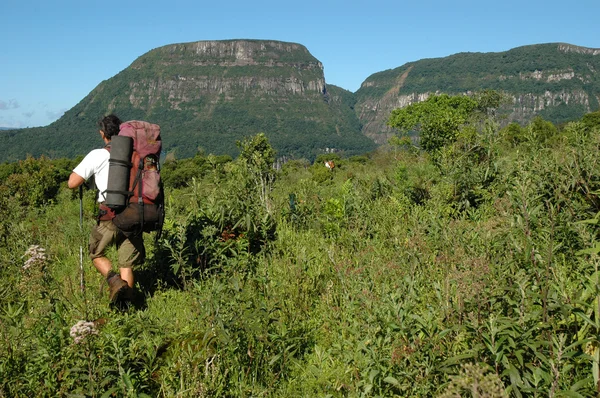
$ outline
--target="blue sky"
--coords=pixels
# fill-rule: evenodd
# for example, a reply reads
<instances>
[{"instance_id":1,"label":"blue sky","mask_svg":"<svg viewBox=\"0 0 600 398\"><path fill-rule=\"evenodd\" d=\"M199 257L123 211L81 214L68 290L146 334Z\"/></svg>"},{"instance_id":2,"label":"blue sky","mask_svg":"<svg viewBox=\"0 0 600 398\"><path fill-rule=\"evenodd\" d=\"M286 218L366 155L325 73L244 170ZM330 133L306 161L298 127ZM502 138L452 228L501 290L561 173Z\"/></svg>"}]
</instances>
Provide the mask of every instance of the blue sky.
<instances>
[{"instance_id":1,"label":"blue sky","mask_svg":"<svg viewBox=\"0 0 600 398\"><path fill-rule=\"evenodd\" d=\"M360 1L345 0L263 1L234 0L226 1L129 1L1 0L0 8L0 127L29 127L46 125L56 120L67 110L74 106L102 81L110 78L130 65L136 58L153 49L168 44L206 40L237 39L265 39L302 43L324 66L326 82L355 92L369 75L419 59L441 57L460 52L498 52L524 45L555 42L562 42L600 49L600 1L519 1L507 0L490 3L483 1L392 1L382 0Z\"/></svg>"}]
</instances>

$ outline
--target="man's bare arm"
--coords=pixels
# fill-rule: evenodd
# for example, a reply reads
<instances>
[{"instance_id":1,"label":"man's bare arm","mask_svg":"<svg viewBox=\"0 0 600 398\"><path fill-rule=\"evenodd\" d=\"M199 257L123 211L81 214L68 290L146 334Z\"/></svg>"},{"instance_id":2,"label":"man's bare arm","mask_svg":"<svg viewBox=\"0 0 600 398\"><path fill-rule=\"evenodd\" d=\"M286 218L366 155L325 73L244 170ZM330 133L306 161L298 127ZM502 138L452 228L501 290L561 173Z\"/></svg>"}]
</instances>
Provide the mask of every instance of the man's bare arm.
<instances>
[{"instance_id":1,"label":"man's bare arm","mask_svg":"<svg viewBox=\"0 0 600 398\"><path fill-rule=\"evenodd\" d=\"M72 189L78 187L85 182L84 178L73 172L72 172L69 178L68 183L68 187Z\"/></svg>"}]
</instances>

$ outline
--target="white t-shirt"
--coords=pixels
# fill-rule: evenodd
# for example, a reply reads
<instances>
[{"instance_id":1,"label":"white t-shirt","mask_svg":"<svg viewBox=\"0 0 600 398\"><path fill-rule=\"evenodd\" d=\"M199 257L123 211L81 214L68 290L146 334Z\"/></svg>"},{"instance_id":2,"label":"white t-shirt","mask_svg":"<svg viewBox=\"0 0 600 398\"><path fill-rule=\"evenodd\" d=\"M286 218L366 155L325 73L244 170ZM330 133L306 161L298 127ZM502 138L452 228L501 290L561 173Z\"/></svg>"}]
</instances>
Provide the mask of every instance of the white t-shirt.
<instances>
[{"instance_id":1,"label":"white t-shirt","mask_svg":"<svg viewBox=\"0 0 600 398\"><path fill-rule=\"evenodd\" d=\"M99 191L98 196L98 202L105 202L105 196L104 194L107 189L109 165L109 160L110 154L108 150L104 149L95 149L88 153L78 166L72 171L86 180L88 180L93 174L95 177L95 183Z\"/></svg>"}]
</instances>

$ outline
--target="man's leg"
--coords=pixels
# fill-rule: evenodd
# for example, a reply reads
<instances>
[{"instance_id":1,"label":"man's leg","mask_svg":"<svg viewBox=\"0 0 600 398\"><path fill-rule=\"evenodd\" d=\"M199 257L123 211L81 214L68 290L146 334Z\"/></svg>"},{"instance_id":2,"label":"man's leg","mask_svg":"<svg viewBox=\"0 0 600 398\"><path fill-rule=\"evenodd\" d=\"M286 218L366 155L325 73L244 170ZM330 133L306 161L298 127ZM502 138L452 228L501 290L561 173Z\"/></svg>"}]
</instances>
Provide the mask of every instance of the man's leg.
<instances>
[{"instance_id":1,"label":"man's leg","mask_svg":"<svg viewBox=\"0 0 600 398\"><path fill-rule=\"evenodd\" d=\"M93 264L96 269L100 272L102 276L107 277L109 272L112 270L112 265L110 261L107 257L99 257L92 259Z\"/></svg>"},{"instance_id":2,"label":"man's leg","mask_svg":"<svg viewBox=\"0 0 600 398\"><path fill-rule=\"evenodd\" d=\"M134 286L134 277L132 268L119 268L121 280L122 279L127 282L128 286L131 288L135 287Z\"/></svg>"},{"instance_id":3,"label":"man's leg","mask_svg":"<svg viewBox=\"0 0 600 398\"><path fill-rule=\"evenodd\" d=\"M124 296L124 300L131 300L134 292L134 278L133 267L142 264L145 258L145 250L143 242L143 236L141 232L140 233L127 237L121 234L117 240L119 263L120 278L127 282L129 289Z\"/></svg>"},{"instance_id":4,"label":"man's leg","mask_svg":"<svg viewBox=\"0 0 600 398\"><path fill-rule=\"evenodd\" d=\"M122 280L120 276L112 271L112 265L110 261L105 255L105 249L116 241L117 234L117 230L111 221L101 221L98 225L93 228L91 232L89 244L89 250L93 265L106 279L110 289L109 297L111 302L117 301L121 292L128 286L127 282Z\"/></svg>"}]
</instances>

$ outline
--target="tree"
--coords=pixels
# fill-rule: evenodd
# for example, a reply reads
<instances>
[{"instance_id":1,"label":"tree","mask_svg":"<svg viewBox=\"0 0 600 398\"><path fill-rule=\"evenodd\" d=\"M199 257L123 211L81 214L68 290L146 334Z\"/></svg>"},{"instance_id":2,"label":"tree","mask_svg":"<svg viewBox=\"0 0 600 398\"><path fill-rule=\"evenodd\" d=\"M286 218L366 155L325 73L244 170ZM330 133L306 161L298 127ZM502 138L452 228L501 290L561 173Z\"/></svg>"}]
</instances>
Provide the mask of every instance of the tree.
<instances>
[{"instance_id":1,"label":"tree","mask_svg":"<svg viewBox=\"0 0 600 398\"><path fill-rule=\"evenodd\" d=\"M476 93L473 96L477 103L477 109L484 114L491 116L495 116L498 108L505 103L509 103L511 99L507 96L494 90L487 89Z\"/></svg>"},{"instance_id":2,"label":"tree","mask_svg":"<svg viewBox=\"0 0 600 398\"><path fill-rule=\"evenodd\" d=\"M585 127L588 131L592 131L594 129L600 128L600 111L596 111L596 112L589 113L583 116L582 121L584 123Z\"/></svg>"},{"instance_id":3,"label":"tree","mask_svg":"<svg viewBox=\"0 0 600 398\"><path fill-rule=\"evenodd\" d=\"M526 136L528 140L532 142L543 143L547 142L550 138L556 135L558 131L556 127L553 123L545 120L541 117L537 116L530 122L526 129Z\"/></svg>"},{"instance_id":4,"label":"tree","mask_svg":"<svg viewBox=\"0 0 600 398\"><path fill-rule=\"evenodd\" d=\"M515 146L525 141L525 137L526 131L519 123L513 122L502 129L501 134L502 138L504 139L512 145Z\"/></svg>"},{"instance_id":5,"label":"tree","mask_svg":"<svg viewBox=\"0 0 600 398\"><path fill-rule=\"evenodd\" d=\"M238 141L237 144L241 152L239 156L240 161L243 162L255 185L261 202L270 215L271 209L269 197L275 177L275 173L273 166L275 159L275 151L264 134L260 133L252 137L246 138L242 141Z\"/></svg>"},{"instance_id":6,"label":"tree","mask_svg":"<svg viewBox=\"0 0 600 398\"><path fill-rule=\"evenodd\" d=\"M431 96L425 101L413 104L406 107L392 111L391 115L388 121L388 125L399 130L402 134L415 130L420 132L420 145L426 152L433 152L440 149L444 146L455 141L460 127L468 121L470 117L479 106L478 102L471 97L463 96L450 96L445 94Z\"/></svg>"}]
</instances>

